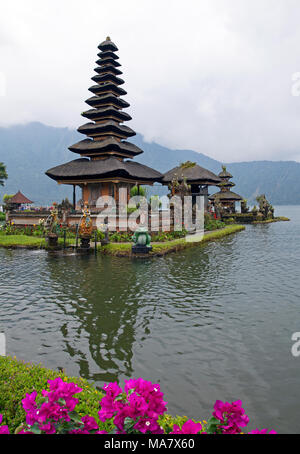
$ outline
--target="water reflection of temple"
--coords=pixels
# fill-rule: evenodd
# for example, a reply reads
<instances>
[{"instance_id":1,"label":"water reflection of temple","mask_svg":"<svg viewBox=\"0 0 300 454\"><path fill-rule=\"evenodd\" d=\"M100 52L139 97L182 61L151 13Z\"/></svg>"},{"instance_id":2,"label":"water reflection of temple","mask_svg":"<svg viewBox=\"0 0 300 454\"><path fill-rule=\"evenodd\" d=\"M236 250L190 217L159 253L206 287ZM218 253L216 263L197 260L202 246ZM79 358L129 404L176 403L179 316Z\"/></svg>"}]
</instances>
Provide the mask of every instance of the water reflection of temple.
<instances>
[{"instance_id":1,"label":"water reflection of temple","mask_svg":"<svg viewBox=\"0 0 300 454\"><path fill-rule=\"evenodd\" d=\"M67 323L62 324L61 329L65 345L65 349L75 363L79 365L81 376L100 382L116 380L119 375L132 376L133 345L136 339L134 330L139 306L139 302L135 295L138 293L135 270L126 264L103 257L98 259L92 256L78 257L74 260L72 256L55 260L49 256L48 265L53 283L56 288L56 294L63 295L61 299L56 299L55 303L67 316L71 306L72 318L71 326ZM88 342L88 351L83 346L84 342ZM91 356L92 362L87 358ZM68 272L64 271L67 266ZM62 289L57 288L58 284Z\"/></svg>"}]
</instances>

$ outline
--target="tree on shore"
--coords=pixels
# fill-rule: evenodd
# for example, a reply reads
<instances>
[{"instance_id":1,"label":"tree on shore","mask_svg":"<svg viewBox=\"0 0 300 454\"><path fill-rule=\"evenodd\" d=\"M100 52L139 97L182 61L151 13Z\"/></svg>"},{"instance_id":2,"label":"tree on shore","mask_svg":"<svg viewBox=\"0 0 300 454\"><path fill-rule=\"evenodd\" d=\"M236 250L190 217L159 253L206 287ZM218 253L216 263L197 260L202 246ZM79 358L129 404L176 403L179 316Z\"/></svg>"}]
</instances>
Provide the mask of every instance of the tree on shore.
<instances>
[{"instance_id":1,"label":"tree on shore","mask_svg":"<svg viewBox=\"0 0 300 454\"><path fill-rule=\"evenodd\" d=\"M0 186L4 186L5 182L4 184L5 181L8 177L6 170L6 167L3 162L0 162Z\"/></svg>"}]
</instances>

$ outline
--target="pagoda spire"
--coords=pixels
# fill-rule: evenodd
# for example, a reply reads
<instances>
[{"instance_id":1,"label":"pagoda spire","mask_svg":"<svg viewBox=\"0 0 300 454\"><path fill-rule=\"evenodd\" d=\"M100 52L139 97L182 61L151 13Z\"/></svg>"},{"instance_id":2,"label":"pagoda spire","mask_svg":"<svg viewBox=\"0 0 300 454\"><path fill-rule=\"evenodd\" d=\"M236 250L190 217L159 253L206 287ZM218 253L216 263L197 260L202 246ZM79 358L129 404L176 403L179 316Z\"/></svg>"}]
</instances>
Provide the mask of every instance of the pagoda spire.
<instances>
[{"instance_id":1,"label":"pagoda spire","mask_svg":"<svg viewBox=\"0 0 300 454\"><path fill-rule=\"evenodd\" d=\"M99 58L96 62L95 75L91 78L94 83L88 90L94 95L85 101L92 108L83 112L81 115L91 121L79 127L77 131L89 137L69 147L71 151L79 154L84 157L88 157L93 160L114 156L120 159L128 158L132 158L143 151L133 144L126 142L126 139L137 134L132 129L124 124L124 122L131 120L131 116L122 110L130 105L120 97L128 94L121 86L125 81L118 76L123 73L118 68L120 67L119 58L116 54L118 49L108 36L97 48L101 51L97 54Z\"/></svg>"},{"instance_id":2,"label":"pagoda spire","mask_svg":"<svg viewBox=\"0 0 300 454\"><path fill-rule=\"evenodd\" d=\"M235 186L235 183L228 181L234 177L227 171L227 169L225 165L222 165L222 172L219 173L219 178L221 178L221 182L216 186L220 187L220 190L223 192L227 192L231 190L229 189Z\"/></svg>"}]
</instances>

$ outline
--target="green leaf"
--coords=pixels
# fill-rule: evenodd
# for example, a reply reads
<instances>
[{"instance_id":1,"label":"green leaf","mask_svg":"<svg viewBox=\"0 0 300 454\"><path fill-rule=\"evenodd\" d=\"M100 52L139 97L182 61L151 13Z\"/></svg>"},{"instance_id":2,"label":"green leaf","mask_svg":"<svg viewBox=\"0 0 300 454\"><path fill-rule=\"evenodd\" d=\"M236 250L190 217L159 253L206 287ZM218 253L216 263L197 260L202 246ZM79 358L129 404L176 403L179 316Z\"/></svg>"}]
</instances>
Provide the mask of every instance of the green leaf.
<instances>
[{"instance_id":1,"label":"green leaf","mask_svg":"<svg viewBox=\"0 0 300 454\"><path fill-rule=\"evenodd\" d=\"M76 411L73 411L69 413L69 416L71 420L78 423L82 425L84 425L84 424L81 419L81 418Z\"/></svg>"},{"instance_id":2,"label":"green leaf","mask_svg":"<svg viewBox=\"0 0 300 454\"><path fill-rule=\"evenodd\" d=\"M38 406L39 406L48 401L48 397L40 396L38 397L37 397L36 401Z\"/></svg>"},{"instance_id":3,"label":"green leaf","mask_svg":"<svg viewBox=\"0 0 300 454\"><path fill-rule=\"evenodd\" d=\"M126 401L127 396L126 393L123 393L119 395L115 398L115 401L122 401L122 400Z\"/></svg>"},{"instance_id":4,"label":"green leaf","mask_svg":"<svg viewBox=\"0 0 300 454\"><path fill-rule=\"evenodd\" d=\"M38 423L34 423L34 425L29 428L29 431L34 433L35 434L41 434L42 432L40 428L39 427Z\"/></svg>"},{"instance_id":5,"label":"green leaf","mask_svg":"<svg viewBox=\"0 0 300 454\"><path fill-rule=\"evenodd\" d=\"M124 430L125 428L126 432L128 432L132 430L134 425L135 425L135 420L131 419L133 418L126 417L124 421Z\"/></svg>"}]
</instances>

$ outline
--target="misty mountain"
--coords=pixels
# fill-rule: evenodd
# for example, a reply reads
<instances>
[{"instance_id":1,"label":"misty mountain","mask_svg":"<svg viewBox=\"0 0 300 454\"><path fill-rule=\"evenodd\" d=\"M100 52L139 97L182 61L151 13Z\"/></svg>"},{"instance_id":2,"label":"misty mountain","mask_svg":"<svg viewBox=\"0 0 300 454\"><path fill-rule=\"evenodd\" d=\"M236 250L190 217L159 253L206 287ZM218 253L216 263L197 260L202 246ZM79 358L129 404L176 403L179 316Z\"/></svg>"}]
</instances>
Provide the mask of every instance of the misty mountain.
<instances>
[{"instance_id":1,"label":"misty mountain","mask_svg":"<svg viewBox=\"0 0 300 454\"><path fill-rule=\"evenodd\" d=\"M35 122L24 125L18 125L0 129L0 160L6 164L9 177L4 188L0 187L0 201L5 193L14 194L20 189L25 195L37 204L50 204L54 201L60 201L66 197L72 198L72 189L66 185L59 185L44 174L46 170L52 167L77 158L78 156L68 150L68 147L84 137L74 130L67 128L58 128L48 126ZM252 203L258 194L265 193L267 197L274 205L285 204L300 204L300 163L289 161L257 161L251 162L228 163L227 167L233 176L233 180L236 184L234 191L240 194ZM194 162L216 173L220 172L222 163L209 157L202 153L190 150L172 150L155 143L144 142L143 137L139 134L130 140L143 149L144 153L136 158L137 161L163 172L168 170L187 160ZM160 194L166 192L156 185L151 192ZM211 188L209 192L214 193L215 188Z\"/></svg>"}]
</instances>

